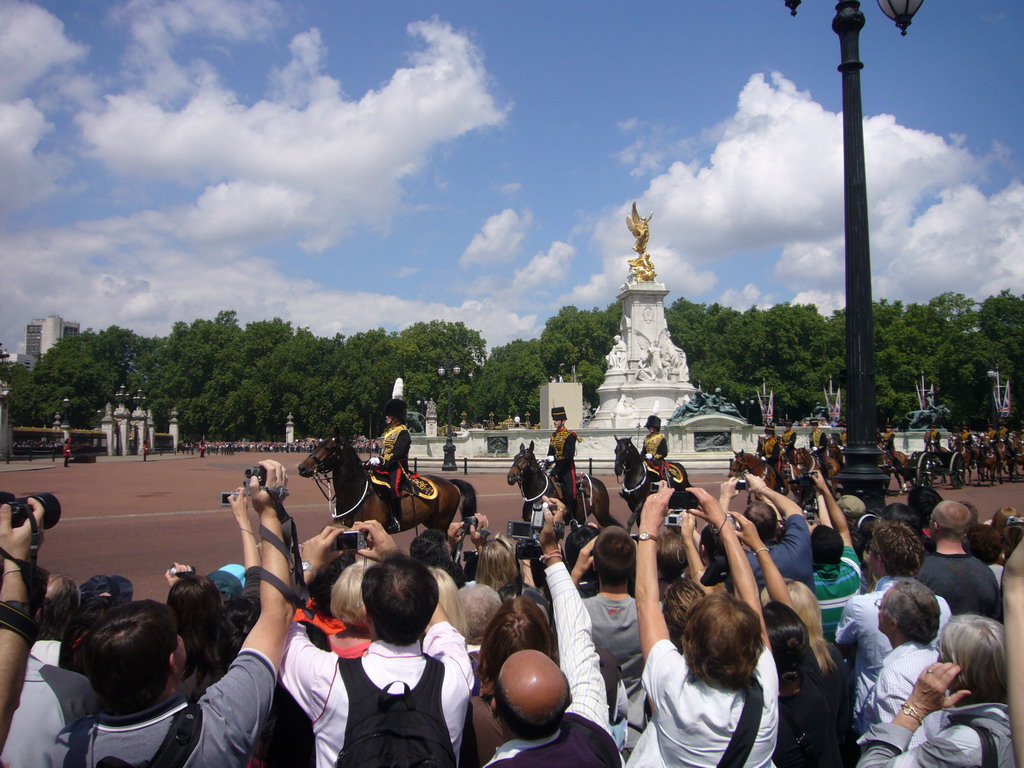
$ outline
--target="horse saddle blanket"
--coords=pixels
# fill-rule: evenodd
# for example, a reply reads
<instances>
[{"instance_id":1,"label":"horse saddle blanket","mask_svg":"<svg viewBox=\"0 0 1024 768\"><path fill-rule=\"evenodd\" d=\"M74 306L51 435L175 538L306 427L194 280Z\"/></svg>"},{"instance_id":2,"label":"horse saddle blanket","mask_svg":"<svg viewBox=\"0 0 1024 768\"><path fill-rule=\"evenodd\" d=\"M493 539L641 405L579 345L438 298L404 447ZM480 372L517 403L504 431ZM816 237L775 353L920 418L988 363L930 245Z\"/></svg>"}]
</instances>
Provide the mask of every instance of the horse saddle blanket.
<instances>
[{"instance_id":1,"label":"horse saddle blanket","mask_svg":"<svg viewBox=\"0 0 1024 768\"><path fill-rule=\"evenodd\" d=\"M669 461L664 461L665 470L668 477L673 486L677 486L684 482L684 478L683 470L680 465ZM644 462L645 468L648 472L654 475L660 475L660 471L645 460Z\"/></svg>"},{"instance_id":2,"label":"horse saddle blanket","mask_svg":"<svg viewBox=\"0 0 1024 768\"><path fill-rule=\"evenodd\" d=\"M435 500L438 495L438 487L434 482L425 476L413 475L406 479L402 489L402 495L427 500ZM370 477L372 483L385 489L389 488L389 478L387 473L379 473L373 472Z\"/></svg>"}]
</instances>

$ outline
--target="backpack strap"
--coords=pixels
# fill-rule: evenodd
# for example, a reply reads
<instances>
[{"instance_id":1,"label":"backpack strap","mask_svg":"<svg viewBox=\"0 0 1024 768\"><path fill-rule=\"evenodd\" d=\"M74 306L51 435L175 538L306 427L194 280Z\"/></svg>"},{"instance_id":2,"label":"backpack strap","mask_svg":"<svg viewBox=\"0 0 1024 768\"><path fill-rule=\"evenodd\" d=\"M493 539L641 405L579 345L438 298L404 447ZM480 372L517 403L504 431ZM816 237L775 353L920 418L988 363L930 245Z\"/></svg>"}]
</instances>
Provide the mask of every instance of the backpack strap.
<instances>
[{"instance_id":1,"label":"backpack strap","mask_svg":"<svg viewBox=\"0 0 1024 768\"><path fill-rule=\"evenodd\" d=\"M118 757L110 756L102 758L97 764L97 768L182 768L195 750L201 733L202 711L198 703L192 702L174 715L167 733L152 759L135 766Z\"/></svg>"},{"instance_id":2,"label":"backpack strap","mask_svg":"<svg viewBox=\"0 0 1024 768\"><path fill-rule=\"evenodd\" d=\"M622 761L619 753L611 736L603 729L599 732L593 728L588 727L573 717L568 715L563 718L562 729L575 731L585 737L595 749L602 759L606 768L620 768Z\"/></svg>"},{"instance_id":3,"label":"backpack strap","mask_svg":"<svg viewBox=\"0 0 1024 768\"><path fill-rule=\"evenodd\" d=\"M806 762L808 768L817 768L819 764L819 757L814 751L809 741L807 734L799 725L794 718L791 712L785 707L780 702L779 711L793 735L795 742Z\"/></svg>"},{"instance_id":4,"label":"backpack strap","mask_svg":"<svg viewBox=\"0 0 1024 768\"><path fill-rule=\"evenodd\" d=\"M978 735L981 745L982 757L978 768L998 768L998 754L994 737L990 729L975 722L973 718L962 716L954 716L949 718L951 724L964 726L972 729Z\"/></svg>"},{"instance_id":5,"label":"backpack strap","mask_svg":"<svg viewBox=\"0 0 1024 768\"><path fill-rule=\"evenodd\" d=\"M745 765L756 739L760 725L764 701L762 685L754 676L746 690L746 697L740 717L729 743L718 764L718 768L741 768Z\"/></svg>"}]
</instances>

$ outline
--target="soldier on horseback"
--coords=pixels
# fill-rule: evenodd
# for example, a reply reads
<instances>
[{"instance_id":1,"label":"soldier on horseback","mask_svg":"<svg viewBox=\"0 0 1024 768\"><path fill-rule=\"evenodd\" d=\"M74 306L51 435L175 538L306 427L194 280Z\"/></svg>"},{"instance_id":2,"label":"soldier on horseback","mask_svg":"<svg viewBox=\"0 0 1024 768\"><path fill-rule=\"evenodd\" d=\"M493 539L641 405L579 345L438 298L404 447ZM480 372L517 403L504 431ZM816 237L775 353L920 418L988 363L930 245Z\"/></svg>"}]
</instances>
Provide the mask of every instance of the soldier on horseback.
<instances>
[{"instance_id":1,"label":"soldier on horseback","mask_svg":"<svg viewBox=\"0 0 1024 768\"><path fill-rule=\"evenodd\" d=\"M796 464L795 453L796 433L792 423L787 421L785 425L786 428L780 438L780 442L785 460L792 466Z\"/></svg>"},{"instance_id":2,"label":"soldier on horseback","mask_svg":"<svg viewBox=\"0 0 1024 768\"><path fill-rule=\"evenodd\" d=\"M387 527L387 533L397 533L400 529L402 491L406 489L409 481L408 456L411 445L411 436L405 424L407 408L399 390L384 408L385 420L388 427L382 438L382 455L371 457L368 463L372 472L379 476L386 476L388 481L389 521Z\"/></svg>"},{"instance_id":3,"label":"soldier on horseback","mask_svg":"<svg viewBox=\"0 0 1024 768\"><path fill-rule=\"evenodd\" d=\"M551 415L555 430L550 439L546 461L550 465L549 474L556 479L563 491L563 499L571 517L575 520L577 508L576 504L577 500L576 477L574 458L578 437L576 433L565 428L567 415L564 407L553 407Z\"/></svg>"},{"instance_id":4,"label":"soldier on horseback","mask_svg":"<svg viewBox=\"0 0 1024 768\"><path fill-rule=\"evenodd\" d=\"M758 448L758 454L775 473L781 481L783 477L782 466L782 446L780 441L776 438L774 425L765 425L765 435Z\"/></svg>"},{"instance_id":5,"label":"soldier on horseback","mask_svg":"<svg viewBox=\"0 0 1024 768\"><path fill-rule=\"evenodd\" d=\"M646 427L649 433L644 440L644 450L646 462L649 472L656 479L664 482L668 480L666 472L667 442L660 432L661 421L659 417L653 414L647 418Z\"/></svg>"},{"instance_id":6,"label":"soldier on horseback","mask_svg":"<svg viewBox=\"0 0 1024 768\"><path fill-rule=\"evenodd\" d=\"M941 434L939 429L937 426L933 426L925 432L924 438L925 452L941 452Z\"/></svg>"},{"instance_id":7,"label":"soldier on horseback","mask_svg":"<svg viewBox=\"0 0 1024 768\"><path fill-rule=\"evenodd\" d=\"M822 430L820 421L815 421L813 429L809 437L809 442L812 453L816 456L823 479L827 482L829 481L829 473L828 454L829 440L827 434Z\"/></svg>"},{"instance_id":8,"label":"soldier on horseback","mask_svg":"<svg viewBox=\"0 0 1024 768\"><path fill-rule=\"evenodd\" d=\"M978 457L973 433L968 429L966 425L962 425L959 431L959 438L962 445L971 458L972 463L977 460Z\"/></svg>"},{"instance_id":9,"label":"soldier on horseback","mask_svg":"<svg viewBox=\"0 0 1024 768\"><path fill-rule=\"evenodd\" d=\"M886 422L884 432L879 435L879 445L893 467L898 470L901 466L901 463L897 457L894 444L895 440L895 434L890 422Z\"/></svg>"}]
</instances>

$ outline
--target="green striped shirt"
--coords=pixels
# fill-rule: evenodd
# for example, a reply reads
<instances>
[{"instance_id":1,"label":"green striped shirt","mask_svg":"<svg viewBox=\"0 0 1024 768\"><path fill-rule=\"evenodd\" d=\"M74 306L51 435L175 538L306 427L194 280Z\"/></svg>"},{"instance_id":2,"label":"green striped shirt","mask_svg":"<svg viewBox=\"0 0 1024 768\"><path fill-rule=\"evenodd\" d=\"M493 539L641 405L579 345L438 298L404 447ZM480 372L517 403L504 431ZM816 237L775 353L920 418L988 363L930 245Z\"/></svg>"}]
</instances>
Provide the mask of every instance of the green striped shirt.
<instances>
[{"instance_id":1,"label":"green striped shirt","mask_svg":"<svg viewBox=\"0 0 1024 768\"><path fill-rule=\"evenodd\" d=\"M861 584L861 567L855 551L851 547L845 546L838 566L827 566L815 565L814 574L815 593L821 608L824 637L827 642L833 642L844 607L850 598L860 592Z\"/></svg>"}]
</instances>

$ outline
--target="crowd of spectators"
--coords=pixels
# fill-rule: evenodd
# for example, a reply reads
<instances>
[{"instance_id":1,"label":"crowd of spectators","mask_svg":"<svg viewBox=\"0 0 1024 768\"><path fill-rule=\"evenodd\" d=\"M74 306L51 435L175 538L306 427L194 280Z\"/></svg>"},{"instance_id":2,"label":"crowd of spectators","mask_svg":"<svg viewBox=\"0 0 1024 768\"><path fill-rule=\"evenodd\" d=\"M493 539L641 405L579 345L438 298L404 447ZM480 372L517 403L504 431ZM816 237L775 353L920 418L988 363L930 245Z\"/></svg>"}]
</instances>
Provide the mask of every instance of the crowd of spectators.
<instances>
[{"instance_id":1,"label":"crowd of spectators","mask_svg":"<svg viewBox=\"0 0 1024 768\"><path fill-rule=\"evenodd\" d=\"M745 505L732 478L715 495L693 487L690 509L670 510L671 488L650 495L640 514L639 533L565 523L562 503L546 498L542 526L519 538L489 532L486 514L418 534L405 553L376 521L356 523L366 546L357 550L338 548L347 529L332 524L302 542L286 510L287 474L279 462L265 459L265 486L255 478L231 495L231 519L242 540L234 561L204 576L184 562L167 571L166 601L134 600L130 581L100 574L79 585L47 562L41 540L44 506L35 500L19 526L7 504L0 506L0 744L4 766L152 765L282 766L403 765L423 759L450 766L776 766L782 768L1015 765L1013 748L1021 752L1024 686L1010 684L1024 669L1024 521L1009 507L979 525L977 511L923 489L873 515L854 497L833 498L816 474L819 512L813 515L752 476Z\"/></svg>"}]
</instances>

